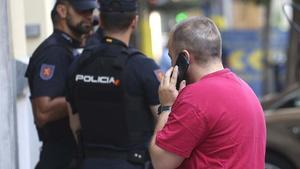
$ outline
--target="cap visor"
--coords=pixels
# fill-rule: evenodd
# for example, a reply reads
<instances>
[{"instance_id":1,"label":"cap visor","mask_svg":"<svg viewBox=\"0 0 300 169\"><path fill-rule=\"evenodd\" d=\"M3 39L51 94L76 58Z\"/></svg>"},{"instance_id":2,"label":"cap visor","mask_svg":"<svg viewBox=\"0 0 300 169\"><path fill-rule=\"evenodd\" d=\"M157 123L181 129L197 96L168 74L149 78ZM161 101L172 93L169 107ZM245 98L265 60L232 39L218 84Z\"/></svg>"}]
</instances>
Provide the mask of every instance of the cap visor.
<instances>
[{"instance_id":1,"label":"cap visor","mask_svg":"<svg viewBox=\"0 0 300 169\"><path fill-rule=\"evenodd\" d=\"M97 2L95 1L91 1L93 2L73 2L72 5L75 9L81 11L95 9L95 8L99 8L99 6Z\"/></svg>"}]
</instances>

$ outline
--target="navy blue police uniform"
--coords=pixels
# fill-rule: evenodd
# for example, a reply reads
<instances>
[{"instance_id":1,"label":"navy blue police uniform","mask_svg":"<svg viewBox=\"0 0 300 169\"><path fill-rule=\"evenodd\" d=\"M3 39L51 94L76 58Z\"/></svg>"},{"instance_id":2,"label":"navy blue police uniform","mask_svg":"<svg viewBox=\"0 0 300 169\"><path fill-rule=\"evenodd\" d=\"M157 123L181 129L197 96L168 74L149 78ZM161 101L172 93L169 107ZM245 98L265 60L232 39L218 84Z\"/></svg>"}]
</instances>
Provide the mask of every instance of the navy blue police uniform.
<instances>
[{"instance_id":1,"label":"navy blue police uniform","mask_svg":"<svg viewBox=\"0 0 300 169\"><path fill-rule=\"evenodd\" d=\"M68 69L71 63L79 52L75 49L79 47L79 43L66 34L56 29L53 34L49 37L36 49L31 58L25 75L28 78L31 95L30 100L42 96L47 96L52 98L59 97L64 97L66 93L66 80ZM43 143L40 155L40 159L35 169L63 169L68 168L74 154L74 150L76 150L76 144L69 125L69 121L68 116L64 118L56 121L50 122L41 127L36 126L39 138Z\"/></svg>"},{"instance_id":2,"label":"navy blue police uniform","mask_svg":"<svg viewBox=\"0 0 300 169\"><path fill-rule=\"evenodd\" d=\"M99 45L101 42L103 38L104 37L102 28L100 26L96 31L96 32L91 35L92 36L88 38L85 45L86 47L90 46Z\"/></svg>"},{"instance_id":3,"label":"navy blue police uniform","mask_svg":"<svg viewBox=\"0 0 300 169\"><path fill-rule=\"evenodd\" d=\"M70 75L70 80L68 86L68 93L67 100L70 102L73 112L79 113L81 125L82 145L85 155L83 166L84 169L142 169L149 163L149 157L147 153L147 146L154 129L154 120L149 106L159 104L158 94L159 80L161 71L155 62L134 48L129 47L121 41L106 36L99 45L86 48L81 56L75 63Z\"/></svg>"}]
</instances>

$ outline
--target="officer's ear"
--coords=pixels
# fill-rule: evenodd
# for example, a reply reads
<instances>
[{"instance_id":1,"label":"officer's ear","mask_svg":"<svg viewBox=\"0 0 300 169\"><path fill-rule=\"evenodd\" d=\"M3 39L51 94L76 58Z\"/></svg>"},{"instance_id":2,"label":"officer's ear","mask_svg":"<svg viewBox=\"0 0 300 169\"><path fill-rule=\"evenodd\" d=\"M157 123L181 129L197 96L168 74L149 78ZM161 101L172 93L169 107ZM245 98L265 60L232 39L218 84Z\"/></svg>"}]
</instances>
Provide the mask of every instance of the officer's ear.
<instances>
[{"instance_id":1,"label":"officer's ear","mask_svg":"<svg viewBox=\"0 0 300 169\"><path fill-rule=\"evenodd\" d=\"M61 19L62 17L63 19L67 17L67 8L66 4L58 4L56 8L57 12Z\"/></svg>"},{"instance_id":2,"label":"officer's ear","mask_svg":"<svg viewBox=\"0 0 300 169\"><path fill-rule=\"evenodd\" d=\"M134 19L132 21L131 25L132 29L135 29L138 23L139 18L137 14Z\"/></svg>"},{"instance_id":3,"label":"officer's ear","mask_svg":"<svg viewBox=\"0 0 300 169\"><path fill-rule=\"evenodd\" d=\"M99 23L100 21L99 25L102 29L103 27L103 18L100 12Z\"/></svg>"}]
</instances>

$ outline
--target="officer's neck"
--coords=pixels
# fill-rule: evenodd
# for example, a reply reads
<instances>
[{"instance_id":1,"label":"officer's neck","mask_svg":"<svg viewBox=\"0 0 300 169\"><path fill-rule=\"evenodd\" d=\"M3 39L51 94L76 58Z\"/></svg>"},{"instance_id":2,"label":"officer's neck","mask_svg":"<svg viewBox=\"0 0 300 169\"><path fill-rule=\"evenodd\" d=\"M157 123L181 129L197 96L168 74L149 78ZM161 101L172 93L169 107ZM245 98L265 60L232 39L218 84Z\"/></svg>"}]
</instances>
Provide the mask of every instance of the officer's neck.
<instances>
[{"instance_id":1,"label":"officer's neck","mask_svg":"<svg viewBox=\"0 0 300 169\"><path fill-rule=\"evenodd\" d=\"M119 40L126 44L128 47L130 38L131 35L131 32L127 31L125 32L105 32L105 36L111 37Z\"/></svg>"},{"instance_id":2,"label":"officer's neck","mask_svg":"<svg viewBox=\"0 0 300 169\"><path fill-rule=\"evenodd\" d=\"M63 24L59 24L55 26L55 29L59 30L67 34L73 39L77 40L77 41L81 42L81 35L77 34L68 27L67 25Z\"/></svg>"}]
</instances>

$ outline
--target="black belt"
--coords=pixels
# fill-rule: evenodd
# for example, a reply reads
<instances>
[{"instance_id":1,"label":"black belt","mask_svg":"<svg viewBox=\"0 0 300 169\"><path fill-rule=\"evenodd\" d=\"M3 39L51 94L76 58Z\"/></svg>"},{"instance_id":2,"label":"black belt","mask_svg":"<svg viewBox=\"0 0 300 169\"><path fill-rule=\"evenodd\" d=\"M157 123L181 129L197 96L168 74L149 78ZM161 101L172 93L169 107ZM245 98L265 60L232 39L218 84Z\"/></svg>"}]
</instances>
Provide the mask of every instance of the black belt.
<instances>
[{"instance_id":1,"label":"black belt","mask_svg":"<svg viewBox=\"0 0 300 169\"><path fill-rule=\"evenodd\" d=\"M120 159L127 160L133 163L140 164L144 165L146 161L149 161L149 156L147 152L145 151L138 150L130 151L118 151L106 150L100 149L102 150L96 149L87 149L83 152L85 152L85 158L103 158L116 159Z\"/></svg>"},{"instance_id":2,"label":"black belt","mask_svg":"<svg viewBox=\"0 0 300 169\"><path fill-rule=\"evenodd\" d=\"M128 159L128 152L117 151L103 150L98 150L88 149L90 150L85 150L85 154L86 158L105 158L122 159Z\"/></svg>"}]
</instances>

